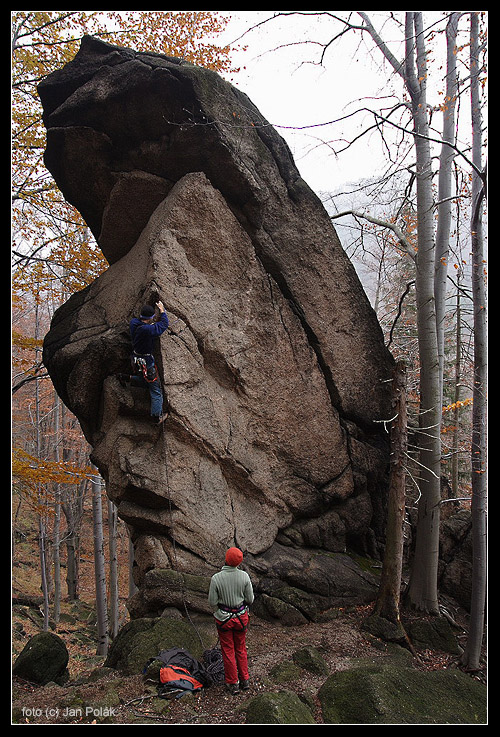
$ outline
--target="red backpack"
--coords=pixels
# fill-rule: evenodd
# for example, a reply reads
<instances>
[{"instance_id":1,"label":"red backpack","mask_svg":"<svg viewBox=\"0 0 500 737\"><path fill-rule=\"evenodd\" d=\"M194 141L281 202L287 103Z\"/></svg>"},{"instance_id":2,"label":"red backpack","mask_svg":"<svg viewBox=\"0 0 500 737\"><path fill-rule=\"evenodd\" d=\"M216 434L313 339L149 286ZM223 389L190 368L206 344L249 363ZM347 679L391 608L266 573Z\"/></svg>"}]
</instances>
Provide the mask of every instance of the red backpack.
<instances>
[{"instance_id":1,"label":"red backpack","mask_svg":"<svg viewBox=\"0 0 500 737\"><path fill-rule=\"evenodd\" d=\"M160 681L163 686L162 692L181 690L195 692L203 688L203 684L198 681L187 669L177 665L171 664L160 669Z\"/></svg>"}]
</instances>

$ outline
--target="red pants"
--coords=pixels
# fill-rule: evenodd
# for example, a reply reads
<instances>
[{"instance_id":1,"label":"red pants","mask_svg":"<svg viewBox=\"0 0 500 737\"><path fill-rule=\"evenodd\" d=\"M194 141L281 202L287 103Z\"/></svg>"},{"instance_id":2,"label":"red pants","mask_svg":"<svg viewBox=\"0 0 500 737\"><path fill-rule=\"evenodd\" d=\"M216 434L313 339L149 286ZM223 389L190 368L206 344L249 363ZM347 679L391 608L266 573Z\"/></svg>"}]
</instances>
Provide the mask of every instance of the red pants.
<instances>
[{"instance_id":1,"label":"red pants","mask_svg":"<svg viewBox=\"0 0 500 737\"><path fill-rule=\"evenodd\" d=\"M234 616L221 626L217 626L224 666L225 676L225 680L227 684L236 684L240 680L249 680L246 645L246 629L249 617L247 612L238 617Z\"/></svg>"}]
</instances>

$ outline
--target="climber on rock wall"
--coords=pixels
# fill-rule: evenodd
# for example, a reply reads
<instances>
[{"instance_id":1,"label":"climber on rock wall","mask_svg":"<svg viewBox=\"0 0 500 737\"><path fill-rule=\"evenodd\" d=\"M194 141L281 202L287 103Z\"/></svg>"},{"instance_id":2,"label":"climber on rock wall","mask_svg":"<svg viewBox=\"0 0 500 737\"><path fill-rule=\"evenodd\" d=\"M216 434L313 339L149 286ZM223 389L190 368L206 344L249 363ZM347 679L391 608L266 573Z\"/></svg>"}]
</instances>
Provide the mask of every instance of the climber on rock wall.
<instances>
[{"instance_id":1,"label":"climber on rock wall","mask_svg":"<svg viewBox=\"0 0 500 737\"><path fill-rule=\"evenodd\" d=\"M160 316L156 319L155 308L149 305L144 305L138 318L134 317L129 323L133 349L132 360L136 373L131 376L119 373L119 379L123 386L129 383L133 386L139 386L149 389L151 401L151 415L154 421L161 425L168 413L163 414L163 394L158 371L153 353L155 340L168 329L169 321L163 303L160 301L156 303Z\"/></svg>"}]
</instances>

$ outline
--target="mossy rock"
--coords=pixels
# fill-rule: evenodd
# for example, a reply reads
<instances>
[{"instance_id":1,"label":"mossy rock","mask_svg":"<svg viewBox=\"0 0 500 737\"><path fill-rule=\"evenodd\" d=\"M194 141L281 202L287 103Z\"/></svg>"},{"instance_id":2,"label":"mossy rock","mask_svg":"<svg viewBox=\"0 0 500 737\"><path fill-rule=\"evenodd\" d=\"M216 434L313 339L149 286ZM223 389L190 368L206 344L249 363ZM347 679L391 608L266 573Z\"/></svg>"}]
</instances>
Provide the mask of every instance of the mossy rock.
<instances>
[{"instance_id":1,"label":"mossy rock","mask_svg":"<svg viewBox=\"0 0 500 737\"><path fill-rule=\"evenodd\" d=\"M316 723L310 710L300 699L297 695L289 691L284 690L277 693L267 693L256 696L250 702L246 710L246 724L314 724Z\"/></svg>"},{"instance_id":2,"label":"mossy rock","mask_svg":"<svg viewBox=\"0 0 500 737\"><path fill-rule=\"evenodd\" d=\"M310 646L306 646L294 652L292 656L293 662L300 667L316 675L327 675L329 671L327 664L316 648Z\"/></svg>"},{"instance_id":3,"label":"mossy rock","mask_svg":"<svg viewBox=\"0 0 500 737\"><path fill-rule=\"evenodd\" d=\"M400 644L405 643L405 631L401 623L395 623L381 616L372 614L362 622L361 627L362 630L367 632L374 636L379 638L385 642L391 642Z\"/></svg>"},{"instance_id":4,"label":"mossy rock","mask_svg":"<svg viewBox=\"0 0 500 737\"><path fill-rule=\"evenodd\" d=\"M147 662L161 651L175 647L183 648L196 658L201 659L203 650L199 637L193 627L187 621L163 617L158 618L145 618L133 620L122 628L110 647L104 666L114 668L127 675L141 674Z\"/></svg>"},{"instance_id":5,"label":"mossy rock","mask_svg":"<svg viewBox=\"0 0 500 737\"><path fill-rule=\"evenodd\" d=\"M331 674L318 692L325 723L336 724L486 724L486 687L459 670L445 670L425 672L406 667L390 665L369 665Z\"/></svg>"},{"instance_id":6,"label":"mossy rock","mask_svg":"<svg viewBox=\"0 0 500 737\"><path fill-rule=\"evenodd\" d=\"M275 683L281 684L300 679L301 668L294 663L287 660L277 664L269 671L269 675Z\"/></svg>"},{"instance_id":7,"label":"mossy rock","mask_svg":"<svg viewBox=\"0 0 500 737\"><path fill-rule=\"evenodd\" d=\"M405 623L405 627L409 637L416 649L426 649L439 650L453 654L460 654L461 650L448 620L443 617L436 617L428 619L419 619L411 621Z\"/></svg>"},{"instance_id":8,"label":"mossy rock","mask_svg":"<svg viewBox=\"0 0 500 737\"><path fill-rule=\"evenodd\" d=\"M308 620L295 606L277 597L265 594L261 594L254 603L252 610L257 616L268 621L278 620L283 624L287 626L296 626L306 624Z\"/></svg>"},{"instance_id":9,"label":"mossy rock","mask_svg":"<svg viewBox=\"0 0 500 737\"><path fill-rule=\"evenodd\" d=\"M65 643L59 636L51 632L42 632L37 634L30 639L16 659L12 671L14 675L28 681L43 685L53 681L61 686L69 680L69 674L67 668L69 656Z\"/></svg>"}]
</instances>

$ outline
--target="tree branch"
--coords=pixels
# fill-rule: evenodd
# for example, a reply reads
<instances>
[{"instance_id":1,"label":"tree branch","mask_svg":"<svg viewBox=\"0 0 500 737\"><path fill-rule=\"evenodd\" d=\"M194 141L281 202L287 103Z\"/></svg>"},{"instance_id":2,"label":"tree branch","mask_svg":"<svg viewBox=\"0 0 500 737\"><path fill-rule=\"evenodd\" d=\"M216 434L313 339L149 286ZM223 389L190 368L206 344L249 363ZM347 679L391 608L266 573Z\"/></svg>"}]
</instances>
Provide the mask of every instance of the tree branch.
<instances>
[{"instance_id":1,"label":"tree branch","mask_svg":"<svg viewBox=\"0 0 500 737\"><path fill-rule=\"evenodd\" d=\"M364 219L372 223L391 230L397 238L403 250L415 260L415 253L413 247L399 227L395 223L390 223L357 210L345 210L345 211L329 216L333 220L348 215Z\"/></svg>"}]
</instances>

